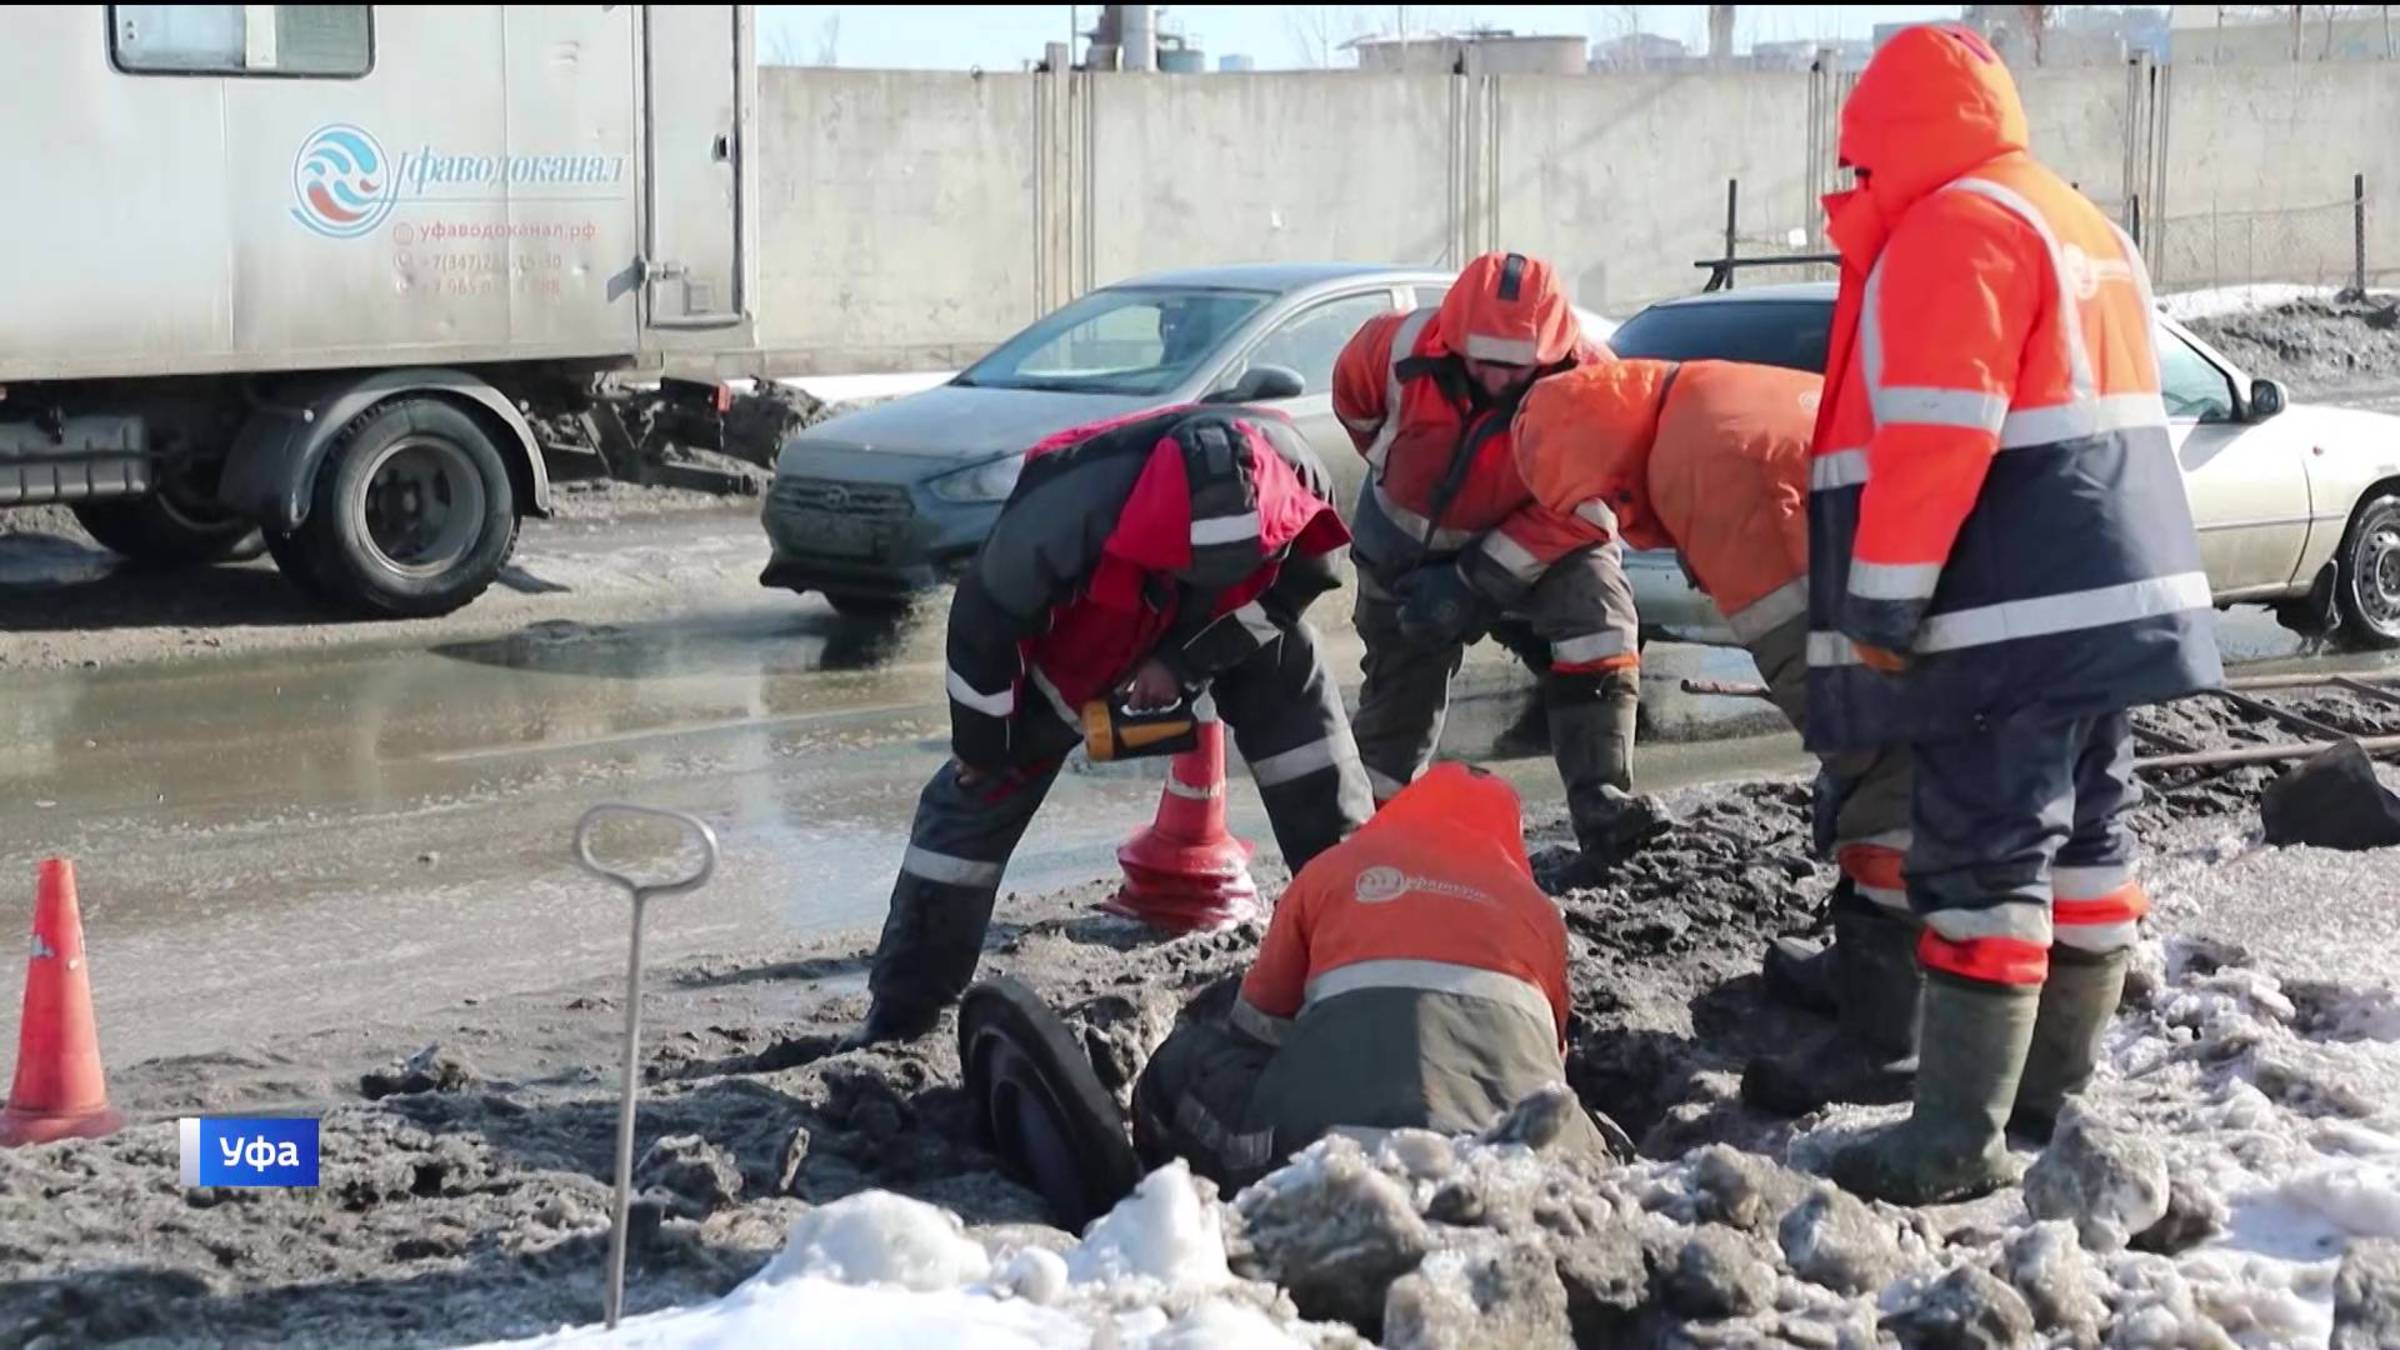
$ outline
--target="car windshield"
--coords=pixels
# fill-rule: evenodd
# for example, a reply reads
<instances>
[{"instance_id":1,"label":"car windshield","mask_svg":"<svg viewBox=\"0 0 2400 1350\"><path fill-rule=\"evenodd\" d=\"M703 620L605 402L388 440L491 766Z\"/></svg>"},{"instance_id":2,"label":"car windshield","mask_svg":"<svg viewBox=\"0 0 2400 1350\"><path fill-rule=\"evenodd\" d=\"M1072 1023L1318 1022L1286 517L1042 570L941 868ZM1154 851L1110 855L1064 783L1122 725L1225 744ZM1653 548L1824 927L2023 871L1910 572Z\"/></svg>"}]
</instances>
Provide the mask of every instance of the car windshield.
<instances>
[{"instance_id":1,"label":"car windshield","mask_svg":"<svg viewBox=\"0 0 2400 1350\"><path fill-rule=\"evenodd\" d=\"M1043 318L962 373L957 383L984 387L1090 393L1149 395L1165 393L1184 381L1242 322L1273 297L1265 292L1220 289L1125 287L1096 291Z\"/></svg>"},{"instance_id":2,"label":"car windshield","mask_svg":"<svg viewBox=\"0 0 2400 1350\"><path fill-rule=\"evenodd\" d=\"M1821 374L1825 364L1831 315L1829 301L1713 301L1660 305L1641 311L1610 335L1607 345L1621 357L1669 360L1720 359L1772 365Z\"/></svg>"}]
</instances>

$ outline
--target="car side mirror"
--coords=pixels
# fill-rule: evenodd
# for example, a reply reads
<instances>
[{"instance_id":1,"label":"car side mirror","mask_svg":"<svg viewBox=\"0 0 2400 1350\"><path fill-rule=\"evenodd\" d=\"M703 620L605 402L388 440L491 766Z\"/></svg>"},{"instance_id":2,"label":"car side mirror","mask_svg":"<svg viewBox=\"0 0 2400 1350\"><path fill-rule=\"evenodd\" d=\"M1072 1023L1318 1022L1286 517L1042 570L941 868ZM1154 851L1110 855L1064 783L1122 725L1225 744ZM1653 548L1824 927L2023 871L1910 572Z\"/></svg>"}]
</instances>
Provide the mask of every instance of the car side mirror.
<instances>
[{"instance_id":1,"label":"car side mirror","mask_svg":"<svg viewBox=\"0 0 2400 1350\"><path fill-rule=\"evenodd\" d=\"M1207 396L1202 402L1215 403L1245 403L1264 402L1299 397L1307 391L1305 381L1299 373L1287 367L1270 364L1259 364L1249 368L1235 384Z\"/></svg>"},{"instance_id":2,"label":"car side mirror","mask_svg":"<svg viewBox=\"0 0 2400 1350\"><path fill-rule=\"evenodd\" d=\"M2289 406L2288 392L2282 382L2261 378L2253 380L2250 392L2248 412L2251 421L2262 420L2276 416Z\"/></svg>"}]
</instances>

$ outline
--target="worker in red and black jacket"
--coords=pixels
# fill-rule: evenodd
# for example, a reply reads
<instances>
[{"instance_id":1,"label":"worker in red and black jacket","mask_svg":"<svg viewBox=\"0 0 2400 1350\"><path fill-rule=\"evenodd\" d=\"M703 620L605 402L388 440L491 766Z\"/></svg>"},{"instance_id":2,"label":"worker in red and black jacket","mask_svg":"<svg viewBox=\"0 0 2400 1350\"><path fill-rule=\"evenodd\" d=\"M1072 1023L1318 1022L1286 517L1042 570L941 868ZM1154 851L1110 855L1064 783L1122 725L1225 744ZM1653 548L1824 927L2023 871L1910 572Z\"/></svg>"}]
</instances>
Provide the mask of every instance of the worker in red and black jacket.
<instances>
[{"instance_id":1,"label":"worker in red and black jacket","mask_svg":"<svg viewBox=\"0 0 2400 1350\"><path fill-rule=\"evenodd\" d=\"M1183 406L1069 431L1035 447L996 526L956 591L947 634L947 677L954 755L923 791L871 974L872 1005L861 1041L913 1038L926 1032L971 981L1006 864L1068 752L1083 739L1082 707L1113 697L1134 708L1161 708L1207 691L1255 779L1286 862L1295 870L1360 826L1373 805L1337 687L1302 614L1316 597L1338 585L1334 557L1348 542L1321 464L1285 418L1257 410Z\"/></svg>"}]
</instances>

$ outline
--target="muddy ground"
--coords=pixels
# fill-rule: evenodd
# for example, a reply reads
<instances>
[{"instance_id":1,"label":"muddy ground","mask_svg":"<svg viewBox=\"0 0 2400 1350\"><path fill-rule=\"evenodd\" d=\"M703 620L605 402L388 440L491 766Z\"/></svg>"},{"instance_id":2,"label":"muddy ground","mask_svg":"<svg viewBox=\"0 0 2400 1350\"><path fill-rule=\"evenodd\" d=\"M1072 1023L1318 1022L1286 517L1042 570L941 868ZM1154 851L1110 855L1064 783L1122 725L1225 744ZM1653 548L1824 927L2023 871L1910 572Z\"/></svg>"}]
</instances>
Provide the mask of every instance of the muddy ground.
<instances>
[{"instance_id":1,"label":"muddy ground","mask_svg":"<svg viewBox=\"0 0 2400 1350\"><path fill-rule=\"evenodd\" d=\"M619 1006L613 981L465 1002L435 1020L337 1031L226 1052L120 1067L115 1093L143 1122L110 1139L0 1154L0 1346L439 1346L530 1333L597 1317L605 1240ZM862 1015L865 935L761 957L686 965L652 974L638 1153L649 1157L630 1307L644 1310L721 1294L763 1264L802 1208L877 1186L923 1197L987 1226L1043 1223L1042 1202L1003 1177L967 1132L950 1027L914 1045L836 1053L836 1038ZM1806 785L1766 782L1687 791L1667 799L1673 817L1605 886L1566 890L1562 823L1536 822L1537 873L1565 893L1576 991L1569 1078L1581 1097L1626 1125L1654 1158L1773 1131L1734 1100L1739 1064L1753 1050L1789 1043L1806 1019L1760 1002L1754 966L1766 938L1810 927L1830 874L1805 853ZM1103 1077L1122 1088L1187 997L1244 967L1260 929L1165 941L1094 909L1103 887L1004 899L985 970L1017 974L1071 1013ZM245 1111L323 1114L323 1184L315 1191L182 1190L172 1115ZM2272 768L2165 775L2136 820L2146 835L2201 819L2246 830ZM2272 723L2202 701L2141 715L2147 733L2216 746L2278 737ZM2276 702L2359 732L2400 731L2400 706L2335 692Z\"/></svg>"}]
</instances>

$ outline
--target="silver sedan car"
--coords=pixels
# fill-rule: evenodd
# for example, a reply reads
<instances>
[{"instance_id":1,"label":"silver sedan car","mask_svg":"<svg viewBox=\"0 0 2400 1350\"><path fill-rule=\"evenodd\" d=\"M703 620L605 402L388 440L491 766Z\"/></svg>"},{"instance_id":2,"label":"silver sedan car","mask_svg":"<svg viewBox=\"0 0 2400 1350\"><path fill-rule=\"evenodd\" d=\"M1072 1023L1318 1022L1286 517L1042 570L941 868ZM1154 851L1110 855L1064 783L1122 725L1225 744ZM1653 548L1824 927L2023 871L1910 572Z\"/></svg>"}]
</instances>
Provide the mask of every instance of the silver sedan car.
<instances>
[{"instance_id":1,"label":"silver sedan car","mask_svg":"<svg viewBox=\"0 0 2400 1350\"><path fill-rule=\"evenodd\" d=\"M2242 602L2270 605L2287 627L2358 649L2400 648L2400 419L2376 412L2292 403L2280 383L2250 377L2184 326L2161 315L2163 395L2209 581L2219 608ZM1697 295L1655 304L1625 321L1608 340L1620 356L1740 360L1822 372L1836 288L1830 283L1795 283ZM1640 553L1627 559L1645 634L1676 640L1728 645L1732 639L1710 601L1690 587L1672 553Z\"/></svg>"},{"instance_id":2,"label":"silver sedan car","mask_svg":"<svg viewBox=\"0 0 2400 1350\"><path fill-rule=\"evenodd\" d=\"M845 614L886 614L903 608L913 593L954 576L984 540L1015 483L1026 450L1054 432L1156 407L1199 402L1253 403L1291 416L1333 474L1345 512L1354 500L1365 466L1332 410L1330 375L1342 348L1370 317L1440 303L1453 273L1350 264L1291 264L1208 266L1147 276L1094 291L1047 315L941 386L825 421L802 432L783 449L762 518L773 548L763 585L823 593ZM1589 337L1605 339L1609 324L1581 313Z\"/></svg>"}]
</instances>

